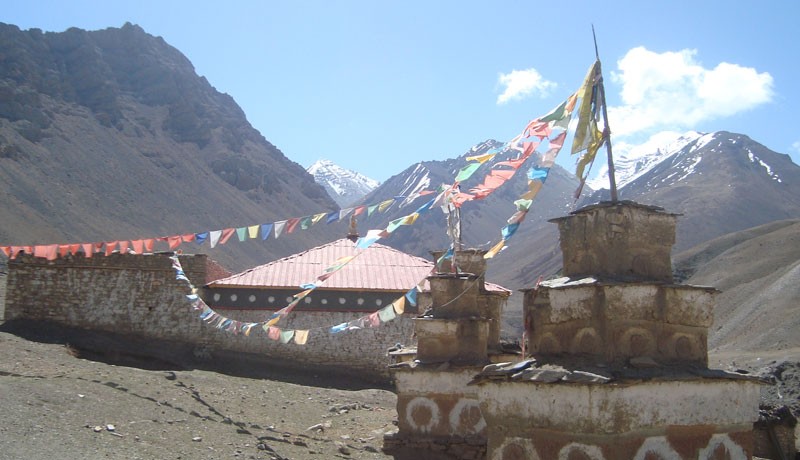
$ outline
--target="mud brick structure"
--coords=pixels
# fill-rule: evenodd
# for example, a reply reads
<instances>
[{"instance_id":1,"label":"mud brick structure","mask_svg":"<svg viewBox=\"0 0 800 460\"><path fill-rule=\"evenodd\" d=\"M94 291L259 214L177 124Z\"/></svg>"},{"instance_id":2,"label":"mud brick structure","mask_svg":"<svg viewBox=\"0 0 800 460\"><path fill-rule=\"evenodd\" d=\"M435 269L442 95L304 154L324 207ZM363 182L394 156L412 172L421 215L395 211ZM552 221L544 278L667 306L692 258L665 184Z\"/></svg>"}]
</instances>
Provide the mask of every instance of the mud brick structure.
<instances>
[{"instance_id":1,"label":"mud brick structure","mask_svg":"<svg viewBox=\"0 0 800 460\"><path fill-rule=\"evenodd\" d=\"M448 263L439 267L439 272L429 277L432 303L430 309L414 320L417 339L417 349L397 351L394 356L417 358L396 363L392 369L398 395L397 409L399 432L384 438L384 451L399 459L476 459L485 458L487 427L479 406L478 388L466 384L489 363L509 359L510 355L502 353L499 337L499 319L509 293L498 290L487 291L484 280L485 264L484 251L466 250L455 253L455 269Z\"/></svg>"},{"instance_id":2,"label":"mud brick structure","mask_svg":"<svg viewBox=\"0 0 800 460\"><path fill-rule=\"evenodd\" d=\"M441 276L434 286L431 317L417 319L415 325L420 337L416 360L397 364L399 433L385 439L384 449L396 458L522 460L606 460L749 459L754 451L753 423L758 419L761 381L754 377L707 368L707 334L713 319L715 288L673 284L670 254L674 241L676 216L655 207L626 202L596 204L552 221L559 225L564 262L563 277L543 282L534 289L523 291L528 356L504 362L491 359L492 342L488 337L489 326L495 319L493 310L481 309L479 297L470 295L469 277ZM460 315L450 307L437 315L437 306L452 305L457 295ZM468 383L463 380L482 362L494 361L474 372ZM424 334L434 338L423 341Z\"/></svg>"}]
</instances>

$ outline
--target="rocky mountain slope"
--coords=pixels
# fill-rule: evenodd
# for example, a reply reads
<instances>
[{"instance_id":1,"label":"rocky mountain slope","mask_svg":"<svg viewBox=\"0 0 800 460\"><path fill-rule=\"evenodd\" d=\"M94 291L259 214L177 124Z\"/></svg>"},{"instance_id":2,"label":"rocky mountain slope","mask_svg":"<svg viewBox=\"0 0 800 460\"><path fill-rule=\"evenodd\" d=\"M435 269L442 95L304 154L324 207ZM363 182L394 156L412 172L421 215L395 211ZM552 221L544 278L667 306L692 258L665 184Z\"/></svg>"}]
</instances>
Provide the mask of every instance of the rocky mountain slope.
<instances>
[{"instance_id":1,"label":"rocky mountain slope","mask_svg":"<svg viewBox=\"0 0 800 460\"><path fill-rule=\"evenodd\" d=\"M89 32L73 28L61 33L43 33L37 29L23 31L12 25L0 24L0 216L0 245L91 242L166 236L253 225L339 209L325 192L301 166L289 160L250 125L240 107L227 95L219 92L204 78L197 75L191 63L178 50L134 25ZM228 244L224 249L207 251L215 258L236 270L302 250L347 232L319 226L283 239L279 245L270 240Z\"/></svg>"},{"instance_id":2,"label":"rocky mountain slope","mask_svg":"<svg viewBox=\"0 0 800 460\"><path fill-rule=\"evenodd\" d=\"M308 168L307 172L312 175L317 183L323 186L330 196L342 207L347 207L357 203L365 196L378 187L380 183L357 172L347 169L335 164L329 160L322 159L317 161Z\"/></svg>"},{"instance_id":3,"label":"rocky mountain slope","mask_svg":"<svg viewBox=\"0 0 800 460\"><path fill-rule=\"evenodd\" d=\"M714 286L722 291L718 297L718 305L714 312L714 325L710 331L709 348L717 352L754 352L762 350L777 352L795 349L800 351L800 293L800 218L774 222L716 238L677 255L674 262L675 272L681 280L690 284Z\"/></svg>"},{"instance_id":4,"label":"rocky mountain slope","mask_svg":"<svg viewBox=\"0 0 800 460\"><path fill-rule=\"evenodd\" d=\"M718 236L778 220L800 217L800 167L787 155L774 152L745 135L721 131L707 134L688 133L671 148L655 149L649 159L641 156L637 160L646 166L633 174L623 175L623 186L619 188L619 198L660 206L671 212L680 213L675 250L679 252ZM582 203L590 203L608 199L608 190L599 190L585 199Z\"/></svg>"},{"instance_id":5,"label":"rocky mountain slope","mask_svg":"<svg viewBox=\"0 0 800 460\"><path fill-rule=\"evenodd\" d=\"M524 222L505 250L496 256L489 265L488 278L513 289L529 285L541 275L548 275L558 270L561 262L556 227L546 220L569 212L574 204L572 195L578 184L577 178L556 164L551 170L546 183L536 198ZM527 171L535 159L531 158L513 177L485 199L465 202L461 209L462 239L465 247L481 247L487 249L501 238L500 230L516 209L513 203L527 188ZM368 203L375 203L397 196L411 196L423 190L435 190L443 184L451 184L459 171L467 162L465 158L472 155L479 155L503 144L493 139L476 145L458 157L446 160L421 162L390 178L363 200ZM422 257L430 258L430 251L445 249L451 244L446 232L446 215L438 208L422 215L413 225L402 227L385 240L385 244ZM394 204L385 213L375 214L359 223L359 227L363 234L365 228L384 228L389 221L409 214L433 197L429 195L421 197L410 203L405 201ZM462 187L465 191L481 182L494 163L510 159L514 154L506 152L497 155L493 161L484 163Z\"/></svg>"}]
</instances>

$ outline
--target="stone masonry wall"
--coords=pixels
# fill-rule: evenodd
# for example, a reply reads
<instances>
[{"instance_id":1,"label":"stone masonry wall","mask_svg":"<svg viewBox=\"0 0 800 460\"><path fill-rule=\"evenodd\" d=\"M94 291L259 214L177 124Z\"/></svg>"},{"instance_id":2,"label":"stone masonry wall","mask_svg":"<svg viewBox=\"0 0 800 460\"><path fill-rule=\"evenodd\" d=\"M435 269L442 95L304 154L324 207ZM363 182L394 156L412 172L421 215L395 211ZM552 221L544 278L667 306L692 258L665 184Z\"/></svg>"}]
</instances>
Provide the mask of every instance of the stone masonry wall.
<instances>
[{"instance_id":1,"label":"stone masonry wall","mask_svg":"<svg viewBox=\"0 0 800 460\"><path fill-rule=\"evenodd\" d=\"M362 371L365 377L388 379L388 364L387 349L399 342L408 345L413 335L413 325L410 317L402 316L377 328L342 332L332 335L327 332L330 327L364 315L357 312L296 312L275 326L285 329L311 329L306 345L284 344L269 339L263 330L254 328L249 337L218 330L200 320L198 312L193 311L185 296L188 292L188 283L176 279L168 254L139 255L113 254L106 257L85 258L81 256L62 258L52 262L23 256L9 263L5 320L42 321L80 329L101 331L139 339L188 344L198 359L213 359L217 351L246 353L271 359L278 359L297 366L322 365ZM204 255L181 255L180 260L188 279L196 286L200 286L212 276L218 276L218 267ZM270 311L221 310L220 314L232 319L243 321L264 321Z\"/></svg>"}]
</instances>

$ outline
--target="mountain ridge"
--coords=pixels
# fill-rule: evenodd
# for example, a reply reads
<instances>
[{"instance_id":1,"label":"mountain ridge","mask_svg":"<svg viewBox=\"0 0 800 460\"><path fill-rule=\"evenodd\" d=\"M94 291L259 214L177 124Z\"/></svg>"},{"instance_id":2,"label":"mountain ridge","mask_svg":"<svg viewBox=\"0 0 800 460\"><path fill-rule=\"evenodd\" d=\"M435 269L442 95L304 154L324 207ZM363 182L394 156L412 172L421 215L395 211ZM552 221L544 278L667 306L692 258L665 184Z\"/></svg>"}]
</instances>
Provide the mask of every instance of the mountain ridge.
<instances>
[{"instance_id":1,"label":"mountain ridge","mask_svg":"<svg viewBox=\"0 0 800 460\"><path fill-rule=\"evenodd\" d=\"M300 165L290 160L248 123L243 112L230 96L217 92L204 77L198 76L187 58L160 38L152 36L130 22L122 27L89 32L74 28L63 32L22 31L14 25L0 24L0 141L0 182L3 186L0 213L14 217L0 222L0 242L23 245L153 237L242 226L335 209L339 207ZM229 245L225 251L210 249L209 254L233 269L242 269L268 259L288 255L334 237L334 229L316 227L275 244L254 244Z\"/></svg>"},{"instance_id":2,"label":"mountain ridge","mask_svg":"<svg viewBox=\"0 0 800 460\"><path fill-rule=\"evenodd\" d=\"M327 159L319 159L305 170L313 176L315 181L324 187L333 200L342 207L346 207L357 203L365 196L380 185L379 182L355 171L340 166Z\"/></svg>"}]
</instances>

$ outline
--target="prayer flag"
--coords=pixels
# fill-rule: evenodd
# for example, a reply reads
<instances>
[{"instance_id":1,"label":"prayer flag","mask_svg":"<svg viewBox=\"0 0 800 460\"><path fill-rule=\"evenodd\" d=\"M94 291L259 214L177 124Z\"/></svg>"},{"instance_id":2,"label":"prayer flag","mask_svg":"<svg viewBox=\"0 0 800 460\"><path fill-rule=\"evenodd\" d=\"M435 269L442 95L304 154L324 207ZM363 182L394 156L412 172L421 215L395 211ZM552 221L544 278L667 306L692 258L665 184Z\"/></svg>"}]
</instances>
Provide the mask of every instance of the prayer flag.
<instances>
[{"instance_id":1,"label":"prayer flag","mask_svg":"<svg viewBox=\"0 0 800 460\"><path fill-rule=\"evenodd\" d=\"M379 327L380 325L380 318L377 311L373 313L367 316L368 320L368 322L367 323L369 327Z\"/></svg>"},{"instance_id":2,"label":"prayer flag","mask_svg":"<svg viewBox=\"0 0 800 460\"><path fill-rule=\"evenodd\" d=\"M329 213L328 214L326 220L326 224L330 224L339 220L339 211L334 211Z\"/></svg>"},{"instance_id":3,"label":"prayer flag","mask_svg":"<svg viewBox=\"0 0 800 460\"><path fill-rule=\"evenodd\" d=\"M168 245L170 250L174 250L178 248L182 242L182 238L179 236L171 236L167 238Z\"/></svg>"},{"instance_id":4,"label":"prayer flag","mask_svg":"<svg viewBox=\"0 0 800 460\"><path fill-rule=\"evenodd\" d=\"M219 244L225 244L231 237L235 232L236 230L233 228L229 228L222 230L222 234L219 240Z\"/></svg>"},{"instance_id":5,"label":"prayer flag","mask_svg":"<svg viewBox=\"0 0 800 460\"><path fill-rule=\"evenodd\" d=\"M485 259L489 259L492 258L498 253L502 250L505 245L505 240L500 240L497 244L490 249L484 256Z\"/></svg>"},{"instance_id":6,"label":"prayer flag","mask_svg":"<svg viewBox=\"0 0 800 460\"><path fill-rule=\"evenodd\" d=\"M243 242L247 240L247 228L245 227L239 227L241 228L236 228L236 232L238 240L241 242Z\"/></svg>"},{"instance_id":7,"label":"prayer flag","mask_svg":"<svg viewBox=\"0 0 800 460\"><path fill-rule=\"evenodd\" d=\"M529 180L540 180L541 182L545 182L547 178L550 168L545 168L534 166L529 170L528 175Z\"/></svg>"},{"instance_id":8,"label":"prayer flag","mask_svg":"<svg viewBox=\"0 0 800 460\"><path fill-rule=\"evenodd\" d=\"M288 343L293 338L295 334L295 330L288 330L286 331L282 331L280 334L280 342L284 344Z\"/></svg>"},{"instance_id":9,"label":"prayer flag","mask_svg":"<svg viewBox=\"0 0 800 460\"><path fill-rule=\"evenodd\" d=\"M417 305L417 288L415 287L410 290L406 292L405 297L408 301L410 305L415 306Z\"/></svg>"},{"instance_id":10,"label":"prayer flag","mask_svg":"<svg viewBox=\"0 0 800 460\"><path fill-rule=\"evenodd\" d=\"M382 322L387 322L392 320L396 318L394 307L390 305L378 311L378 316Z\"/></svg>"},{"instance_id":11,"label":"prayer flag","mask_svg":"<svg viewBox=\"0 0 800 460\"><path fill-rule=\"evenodd\" d=\"M466 157L466 161L476 161L480 164L482 164L489 160L490 160L496 156L496 152L491 154L491 150L489 153L481 154L483 155L478 155L470 156Z\"/></svg>"},{"instance_id":12,"label":"prayer flag","mask_svg":"<svg viewBox=\"0 0 800 460\"><path fill-rule=\"evenodd\" d=\"M209 234L209 243L211 248L215 247L219 241L222 234L222 230L216 230L214 231L210 231Z\"/></svg>"},{"instance_id":13,"label":"prayer flag","mask_svg":"<svg viewBox=\"0 0 800 460\"><path fill-rule=\"evenodd\" d=\"M299 345L305 345L307 341L309 332L309 330L296 330L295 333L294 338L294 342Z\"/></svg>"},{"instance_id":14,"label":"prayer flag","mask_svg":"<svg viewBox=\"0 0 800 460\"><path fill-rule=\"evenodd\" d=\"M356 248L361 249L366 249L374 243L380 239L380 234L383 230L372 230L368 230L368 231L365 237L361 237L357 240L356 244Z\"/></svg>"},{"instance_id":15,"label":"prayer flag","mask_svg":"<svg viewBox=\"0 0 800 460\"><path fill-rule=\"evenodd\" d=\"M405 303L405 296L403 296L394 301L392 304L394 308L395 313L399 315L404 313Z\"/></svg>"},{"instance_id":16,"label":"prayer flag","mask_svg":"<svg viewBox=\"0 0 800 460\"><path fill-rule=\"evenodd\" d=\"M285 226L287 222L288 221L284 220L283 221L279 221L274 223L274 234L276 239L280 236L283 231Z\"/></svg>"},{"instance_id":17,"label":"prayer flag","mask_svg":"<svg viewBox=\"0 0 800 460\"><path fill-rule=\"evenodd\" d=\"M189 234L181 235L181 238L182 242L191 242L195 240L196 236L196 234L192 233Z\"/></svg>"},{"instance_id":18,"label":"prayer flag","mask_svg":"<svg viewBox=\"0 0 800 460\"><path fill-rule=\"evenodd\" d=\"M300 218L292 218L287 221L286 228L285 232L288 234L292 233L295 229L300 221Z\"/></svg>"},{"instance_id":19,"label":"prayer flag","mask_svg":"<svg viewBox=\"0 0 800 460\"><path fill-rule=\"evenodd\" d=\"M143 241L141 240L135 240L131 241L132 246L135 253L139 254L143 253Z\"/></svg>"},{"instance_id":20,"label":"prayer flag","mask_svg":"<svg viewBox=\"0 0 800 460\"><path fill-rule=\"evenodd\" d=\"M353 208L347 208L339 211L339 220L342 220L349 214L353 211Z\"/></svg>"},{"instance_id":21,"label":"prayer flag","mask_svg":"<svg viewBox=\"0 0 800 460\"><path fill-rule=\"evenodd\" d=\"M267 240L272 232L273 223L265 223L265 224L261 224L261 228L262 240Z\"/></svg>"},{"instance_id":22,"label":"prayer flag","mask_svg":"<svg viewBox=\"0 0 800 460\"><path fill-rule=\"evenodd\" d=\"M249 238L252 239L256 239L258 235L259 227L261 226L257 225L247 226L248 234Z\"/></svg>"},{"instance_id":23,"label":"prayer flag","mask_svg":"<svg viewBox=\"0 0 800 460\"><path fill-rule=\"evenodd\" d=\"M328 214L326 213L321 213L314 215L312 219L312 225L315 224L316 224Z\"/></svg>"},{"instance_id":24,"label":"prayer flag","mask_svg":"<svg viewBox=\"0 0 800 460\"><path fill-rule=\"evenodd\" d=\"M581 99L581 103L578 111L578 123L574 134L572 150L571 154L575 154L586 149L593 142L596 130L595 116L597 92L596 84L600 76L600 61L596 60L589 69L582 86L578 91L578 95ZM595 125L593 130L591 125Z\"/></svg>"},{"instance_id":25,"label":"prayer flag","mask_svg":"<svg viewBox=\"0 0 800 460\"><path fill-rule=\"evenodd\" d=\"M209 234L209 232L204 232L200 233L196 233L195 236L195 242L200 245L204 243L207 238L208 240ZM135 250L135 245L134 248Z\"/></svg>"},{"instance_id":26,"label":"prayer flag","mask_svg":"<svg viewBox=\"0 0 800 460\"><path fill-rule=\"evenodd\" d=\"M384 212L394 201L393 199L389 199L379 203L378 207L378 211L380 212Z\"/></svg>"},{"instance_id":27,"label":"prayer flag","mask_svg":"<svg viewBox=\"0 0 800 460\"><path fill-rule=\"evenodd\" d=\"M473 175L476 170L481 166L481 163L470 163L462 168L459 172L455 179L456 182L462 182L466 180Z\"/></svg>"}]
</instances>

